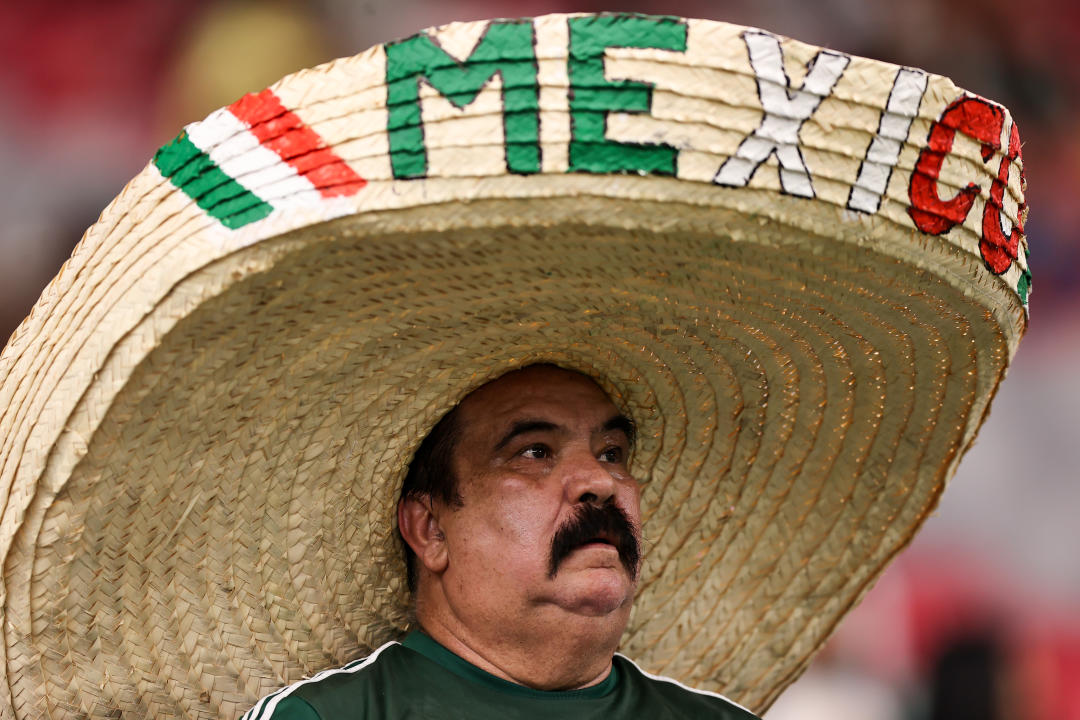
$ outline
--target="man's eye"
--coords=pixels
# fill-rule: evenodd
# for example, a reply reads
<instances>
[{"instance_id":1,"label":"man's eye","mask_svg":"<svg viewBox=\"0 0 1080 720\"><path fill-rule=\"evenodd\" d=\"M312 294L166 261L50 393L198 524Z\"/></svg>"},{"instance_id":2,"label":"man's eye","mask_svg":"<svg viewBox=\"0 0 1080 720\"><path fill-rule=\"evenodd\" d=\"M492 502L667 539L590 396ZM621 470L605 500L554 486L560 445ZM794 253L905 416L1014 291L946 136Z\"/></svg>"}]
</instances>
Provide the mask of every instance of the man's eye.
<instances>
[{"instance_id":1,"label":"man's eye","mask_svg":"<svg viewBox=\"0 0 1080 720\"><path fill-rule=\"evenodd\" d=\"M537 444L539 445L531 445L522 450L520 454L524 457L532 459L545 459L550 457L550 450L546 446Z\"/></svg>"},{"instance_id":2,"label":"man's eye","mask_svg":"<svg viewBox=\"0 0 1080 720\"><path fill-rule=\"evenodd\" d=\"M599 458L602 462L615 463L622 463L624 456L623 448L616 446L611 447L607 448L600 453Z\"/></svg>"}]
</instances>

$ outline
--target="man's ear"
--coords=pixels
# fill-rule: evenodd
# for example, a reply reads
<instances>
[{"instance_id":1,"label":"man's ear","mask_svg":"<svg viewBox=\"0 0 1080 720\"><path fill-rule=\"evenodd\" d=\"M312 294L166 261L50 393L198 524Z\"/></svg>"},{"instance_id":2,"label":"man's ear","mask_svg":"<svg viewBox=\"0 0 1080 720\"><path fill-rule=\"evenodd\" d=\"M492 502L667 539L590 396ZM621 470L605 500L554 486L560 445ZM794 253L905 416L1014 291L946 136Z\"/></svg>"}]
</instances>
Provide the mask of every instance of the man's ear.
<instances>
[{"instance_id":1,"label":"man's ear","mask_svg":"<svg viewBox=\"0 0 1080 720\"><path fill-rule=\"evenodd\" d=\"M441 528L430 497L421 495L402 498L397 506L397 518L399 530L405 542L411 547L417 558L418 562L430 572L438 575L444 571L448 563L448 553L444 535Z\"/></svg>"}]
</instances>

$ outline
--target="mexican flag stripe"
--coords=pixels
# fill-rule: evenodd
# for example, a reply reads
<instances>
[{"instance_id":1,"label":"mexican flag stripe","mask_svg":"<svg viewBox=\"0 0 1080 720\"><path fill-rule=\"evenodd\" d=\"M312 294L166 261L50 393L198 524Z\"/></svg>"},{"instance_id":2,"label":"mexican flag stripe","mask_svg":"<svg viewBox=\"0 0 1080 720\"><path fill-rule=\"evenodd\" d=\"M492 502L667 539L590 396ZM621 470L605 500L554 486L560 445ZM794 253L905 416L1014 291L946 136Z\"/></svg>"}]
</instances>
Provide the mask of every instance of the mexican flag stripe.
<instances>
[{"instance_id":1,"label":"mexican flag stripe","mask_svg":"<svg viewBox=\"0 0 1080 720\"><path fill-rule=\"evenodd\" d=\"M246 95L228 108L233 115L248 125L252 133L263 147L271 150L315 186L323 197L346 196L354 194L366 185L366 181L357 175L344 161L325 145L323 139L294 113L285 109L280 100L273 92L268 89L261 92Z\"/></svg>"},{"instance_id":2,"label":"mexican flag stripe","mask_svg":"<svg viewBox=\"0 0 1080 720\"><path fill-rule=\"evenodd\" d=\"M227 174L276 207L284 200L318 201L320 196L310 181L301 176L275 153L263 146L244 121L237 117L226 107L212 113L204 120L189 127L188 132L192 142L206 151L211 160Z\"/></svg>"},{"instance_id":3,"label":"mexican flag stripe","mask_svg":"<svg viewBox=\"0 0 1080 720\"><path fill-rule=\"evenodd\" d=\"M161 173L186 194L194 200L199 207L231 229L235 229L265 217L273 210L272 206L243 186L220 169L190 138L185 129L175 139L158 150L153 161Z\"/></svg>"},{"instance_id":4,"label":"mexican flag stripe","mask_svg":"<svg viewBox=\"0 0 1080 720\"><path fill-rule=\"evenodd\" d=\"M353 195L367 184L337 155L314 130L303 124L296 114L287 110L270 90L245 96L232 105L213 112L205 120L188 125L180 135L157 152L153 161L163 175L197 203L200 207L232 230L264 218L275 208L286 202L317 202L322 198Z\"/></svg>"}]
</instances>

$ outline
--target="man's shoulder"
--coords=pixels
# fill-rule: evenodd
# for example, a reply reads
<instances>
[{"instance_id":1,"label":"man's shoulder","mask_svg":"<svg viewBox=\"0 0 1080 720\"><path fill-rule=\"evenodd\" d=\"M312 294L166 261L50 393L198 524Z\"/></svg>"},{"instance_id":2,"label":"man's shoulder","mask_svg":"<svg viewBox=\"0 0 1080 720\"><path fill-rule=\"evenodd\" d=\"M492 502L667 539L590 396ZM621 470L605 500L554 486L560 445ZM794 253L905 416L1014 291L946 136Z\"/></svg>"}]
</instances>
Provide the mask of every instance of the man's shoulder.
<instances>
[{"instance_id":1,"label":"man's shoulder","mask_svg":"<svg viewBox=\"0 0 1080 720\"><path fill-rule=\"evenodd\" d=\"M387 665L392 665L400 654L401 645L397 642L388 642L369 655L340 667L325 670L281 689L263 698L243 716L241 720L303 720L328 717L326 709L355 704L358 693L362 694L366 686L374 682L387 671Z\"/></svg>"},{"instance_id":2,"label":"man's shoulder","mask_svg":"<svg viewBox=\"0 0 1080 720\"><path fill-rule=\"evenodd\" d=\"M674 711L677 716L716 718L720 720L757 720L757 716L747 709L718 693L692 688L674 679L646 672L630 659L623 655L616 653L614 660L626 682L634 686L638 692L655 699Z\"/></svg>"}]
</instances>

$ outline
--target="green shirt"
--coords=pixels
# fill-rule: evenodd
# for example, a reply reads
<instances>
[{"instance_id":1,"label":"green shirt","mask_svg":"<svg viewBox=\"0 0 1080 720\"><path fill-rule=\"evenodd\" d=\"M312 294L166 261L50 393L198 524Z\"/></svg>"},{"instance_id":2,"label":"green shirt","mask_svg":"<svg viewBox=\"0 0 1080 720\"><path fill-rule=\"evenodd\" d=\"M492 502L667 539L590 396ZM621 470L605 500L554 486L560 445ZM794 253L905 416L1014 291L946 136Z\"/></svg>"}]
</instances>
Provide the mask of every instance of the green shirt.
<instances>
[{"instance_id":1,"label":"green shirt","mask_svg":"<svg viewBox=\"0 0 1080 720\"><path fill-rule=\"evenodd\" d=\"M714 718L721 720L753 720L755 715L719 695L690 689L672 680L646 674L625 656L615 655L610 675L598 685L571 691L539 691L504 680L466 662L423 633L414 631L401 642L386 643L371 655L337 669L324 671L261 699L242 720L362 720L410 718L438 718L442 720L525 720L558 718L644 718L651 719Z\"/></svg>"}]
</instances>

